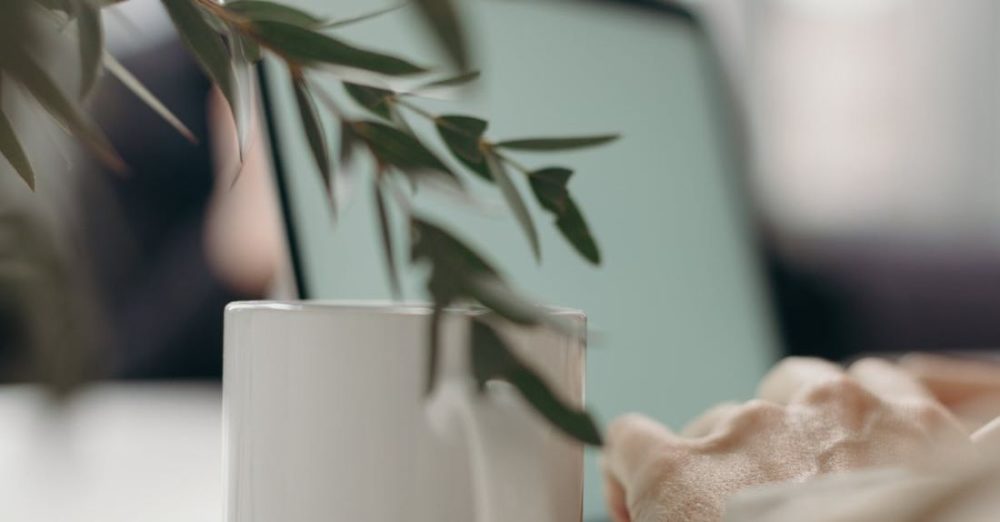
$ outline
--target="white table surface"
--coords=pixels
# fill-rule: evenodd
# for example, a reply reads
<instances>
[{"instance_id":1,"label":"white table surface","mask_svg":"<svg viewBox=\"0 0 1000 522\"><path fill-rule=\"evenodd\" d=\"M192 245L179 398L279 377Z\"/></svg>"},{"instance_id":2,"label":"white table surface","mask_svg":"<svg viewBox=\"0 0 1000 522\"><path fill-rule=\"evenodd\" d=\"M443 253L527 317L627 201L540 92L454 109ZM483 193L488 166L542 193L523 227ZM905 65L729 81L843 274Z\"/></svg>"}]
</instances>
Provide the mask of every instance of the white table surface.
<instances>
[{"instance_id":1,"label":"white table surface","mask_svg":"<svg viewBox=\"0 0 1000 522\"><path fill-rule=\"evenodd\" d=\"M89 387L60 408L52 406L38 388L27 386L0 386L0 520L23 522L222 522L221 452L221 403L219 386L203 384L100 384Z\"/></svg>"}]
</instances>

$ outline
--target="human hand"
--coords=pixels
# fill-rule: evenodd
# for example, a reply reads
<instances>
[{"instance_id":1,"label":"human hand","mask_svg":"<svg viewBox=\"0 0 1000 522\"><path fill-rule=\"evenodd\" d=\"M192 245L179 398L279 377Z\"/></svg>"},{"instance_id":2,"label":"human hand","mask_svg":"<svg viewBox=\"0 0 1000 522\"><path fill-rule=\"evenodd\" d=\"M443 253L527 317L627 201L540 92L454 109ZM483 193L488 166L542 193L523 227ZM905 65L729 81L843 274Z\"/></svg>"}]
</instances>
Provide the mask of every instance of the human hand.
<instances>
[{"instance_id":1,"label":"human hand","mask_svg":"<svg viewBox=\"0 0 1000 522\"><path fill-rule=\"evenodd\" d=\"M722 516L726 499L738 490L765 483L806 479L820 474L875 466L907 463L943 449L970 446L966 432L916 379L895 365L869 358L856 363L846 372L836 365L815 359L787 358L762 381L757 399L741 404L723 405L711 410L677 434L652 420L635 414L620 418L610 426L604 458L605 490L615 522L718 521Z\"/></svg>"}]
</instances>

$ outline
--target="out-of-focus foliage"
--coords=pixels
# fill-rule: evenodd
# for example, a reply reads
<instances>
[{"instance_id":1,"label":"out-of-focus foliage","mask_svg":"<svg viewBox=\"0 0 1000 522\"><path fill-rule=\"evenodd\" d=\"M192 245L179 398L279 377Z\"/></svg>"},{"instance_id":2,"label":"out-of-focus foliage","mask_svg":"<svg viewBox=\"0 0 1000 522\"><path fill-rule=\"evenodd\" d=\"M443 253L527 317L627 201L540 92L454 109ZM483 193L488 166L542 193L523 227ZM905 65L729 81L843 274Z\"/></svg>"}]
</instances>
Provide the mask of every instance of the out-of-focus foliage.
<instances>
[{"instance_id":1,"label":"out-of-focus foliage","mask_svg":"<svg viewBox=\"0 0 1000 522\"><path fill-rule=\"evenodd\" d=\"M35 380L46 383L55 394L62 395L96 374L98 370L95 350L98 344L94 322L87 319L92 309L85 300L86 293L77 291L80 281L75 277L51 231L37 215L0 209L0 324L4 342L3 351L5 366L11 372L3 377L18 380Z\"/></svg>"},{"instance_id":2,"label":"out-of-focus foliage","mask_svg":"<svg viewBox=\"0 0 1000 522\"><path fill-rule=\"evenodd\" d=\"M236 119L242 153L254 95L253 65L268 53L284 63L292 82L302 127L318 171L331 197L341 165L351 153L366 153L372 158L378 224L392 288L398 291L397 263L389 224L390 214L403 216L409 221L410 262L430 265L427 288L434 302L428 368L428 389L433 389L437 326L443 309L452 304L479 304L495 312L499 319L526 325L561 327L538 308L521 298L485 259L457 237L413 213L408 194L397 183L465 191L465 173L451 166L455 161L470 174L494 184L508 204L538 260L543 256L538 231L514 174L524 176L541 208L555 216L556 227L585 260L598 265L601 256L596 242L569 191L570 169L562 167L529 168L510 157L509 153L566 150L604 144L618 137L610 135L492 140L487 135L488 122L472 115L434 115L416 103L420 94L446 88L455 89L478 78L478 72L468 70L471 59L459 8L455 0L414 0L410 6L427 25L457 72L425 80L422 87L406 91L393 90L391 79L427 75L429 67L406 58L367 49L336 36L335 29L401 8L395 5L362 15L342 18L321 16L266 0L238 0L220 5L213 0L161 0L185 45L226 98ZM15 82L31 94L39 107L84 144L107 166L118 171L127 168L104 135L85 115L81 105L107 70L180 132L194 140L188 128L104 50L100 11L114 3L107 0L7 0L0 26L0 89ZM518 388L538 411L566 433L586 443L599 444L600 438L589 416L554 398L542 379L509 352L489 322L477 321L470 345L477 379L505 379ZM67 27L60 37L77 39L79 54L79 88L73 95L66 94L32 52L35 24L54 24ZM9 119L0 110L0 152L31 187L35 174ZM426 137L417 136L406 117L426 118L436 128L438 139L451 158L442 157ZM347 100L370 113L374 119L352 119L339 105ZM321 75L341 82L344 92L330 93L310 78ZM339 123L339 140L330 139L333 130L325 128L322 107ZM340 142L340 163L331 160L330 144Z\"/></svg>"}]
</instances>

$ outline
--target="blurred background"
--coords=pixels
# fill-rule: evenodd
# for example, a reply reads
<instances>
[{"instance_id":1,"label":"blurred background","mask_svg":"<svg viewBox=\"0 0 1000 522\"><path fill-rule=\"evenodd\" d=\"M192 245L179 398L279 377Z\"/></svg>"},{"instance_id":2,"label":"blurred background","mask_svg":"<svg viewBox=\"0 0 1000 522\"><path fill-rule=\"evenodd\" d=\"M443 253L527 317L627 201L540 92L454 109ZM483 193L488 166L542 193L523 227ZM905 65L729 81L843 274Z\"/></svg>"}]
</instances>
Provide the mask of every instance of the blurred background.
<instances>
[{"instance_id":1,"label":"blurred background","mask_svg":"<svg viewBox=\"0 0 1000 522\"><path fill-rule=\"evenodd\" d=\"M705 0L680 4L635 0L476 0L465 9L483 79L461 102L427 103L433 111L465 110L489 117L494 137L622 132L624 139L609 147L553 158L577 167L573 188L606 257L603 268L587 267L549 227L540 226L545 259L540 267L499 203L482 212L428 197L428 211L494 256L513 281L541 300L586 310L592 327L587 402L604 422L626 411L644 411L676 428L717 401L746 398L770 363L786 354L809 354L844 360L862 353L900 353L913 350L967 352L1000 347L1000 33L1000 6L991 0L754 0ZM104 78L90 109L131 167L127 177L105 171L66 143L57 129L24 110L18 91L3 90L3 107L27 133L31 157L40 157L38 191L32 195L0 160L0 374L0 491L14 492L16 520L65 520L66 510L111 521L156 506L155 520L219 520L219 390L223 305L237 299L293 297L266 138L260 134L237 183L233 133L222 105L176 38L158 1L132 0L105 11L110 50L201 138L191 145L112 78ZM311 298L385 300L388 296L369 195L361 183L344 182L340 217L334 225L300 130L284 73L270 66L264 77L271 95L260 119L273 119L280 169L288 184ZM434 63L441 59L406 8L342 31L349 38ZM370 0L297 0L288 2L327 16L351 16L374 8ZM588 456L585 519L605 519L594 457ZM53 403L32 383L44 379L64 391L83 379L99 379L66 403ZM408 274L404 286L407 299L421 299L420 274ZM60 508L45 500L54 486L66 497ZM347 178L367 177L366 165L356 165ZM54 70L66 49L51 49ZM140 469L155 479L127 480Z\"/></svg>"}]
</instances>

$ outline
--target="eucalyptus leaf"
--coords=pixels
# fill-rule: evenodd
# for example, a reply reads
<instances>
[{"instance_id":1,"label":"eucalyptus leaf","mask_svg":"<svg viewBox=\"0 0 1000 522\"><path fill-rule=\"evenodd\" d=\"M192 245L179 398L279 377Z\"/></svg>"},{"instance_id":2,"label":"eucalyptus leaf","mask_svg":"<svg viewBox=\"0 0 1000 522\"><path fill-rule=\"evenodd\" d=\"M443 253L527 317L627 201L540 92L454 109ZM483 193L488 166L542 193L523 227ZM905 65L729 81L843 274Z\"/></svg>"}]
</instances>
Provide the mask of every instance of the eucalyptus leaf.
<instances>
[{"instance_id":1,"label":"eucalyptus leaf","mask_svg":"<svg viewBox=\"0 0 1000 522\"><path fill-rule=\"evenodd\" d=\"M332 179L326 139L322 124L312 95L306 82L302 77L293 75L293 88L301 122L314 160L322 176L323 181L329 191L332 187Z\"/></svg>"},{"instance_id":2,"label":"eucalyptus leaf","mask_svg":"<svg viewBox=\"0 0 1000 522\"><path fill-rule=\"evenodd\" d=\"M191 130L133 75L109 53L104 53L104 62L107 70L165 121L192 143L198 143L198 140Z\"/></svg>"},{"instance_id":3,"label":"eucalyptus leaf","mask_svg":"<svg viewBox=\"0 0 1000 522\"><path fill-rule=\"evenodd\" d=\"M526 326L543 325L553 330L572 337L579 337L583 335L574 324L563 317L555 314L548 313L541 307L518 293L498 276L479 274L470 274L462 279L461 284L463 295L472 298L505 319L519 325Z\"/></svg>"},{"instance_id":4,"label":"eucalyptus leaf","mask_svg":"<svg viewBox=\"0 0 1000 522\"><path fill-rule=\"evenodd\" d=\"M480 255L455 236L438 226L418 217L413 217L411 221L411 260L415 262L422 261L428 261L434 269L442 269L461 277L466 277L473 275L500 277L498 271Z\"/></svg>"},{"instance_id":5,"label":"eucalyptus leaf","mask_svg":"<svg viewBox=\"0 0 1000 522\"><path fill-rule=\"evenodd\" d=\"M529 182L536 199L543 208L556 216L556 225L562 234L583 257L594 264L600 264L601 260L600 251L582 214L573 200L566 186L573 173L570 169L559 167L551 167L529 172Z\"/></svg>"},{"instance_id":6,"label":"eucalyptus leaf","mask_svg":"<svg viewBox=\"0 0 1000 522\"><path fill-rule=\"evenodd\" d=\"M236 105L232 109L237 131L238 147L241 163L249 146L250 130L253 125L253 117L257 83L257 77L254 63L260 59L260 50L258 44L254 41L243 37L243 33L233 24L226 22L225 29L232 51L231 68Z\"/></svg>"},{"instance_id":7,"label":"eucalyptus leaf","mask_svg":"<svg viewBox=\"0 0 1000 522\"><path fill-rule=\"evenodd\" d=\"M343 119L340 123L340 142L338 154L340 166L345 166L351 163L355 149L361 144L361 140L353 131L351 122Z\"/></svg>"},{"instance_id":8,"label":"eucalyptus leaf","mask_svg":"<svg viewBox=\"0 0 1000 522\"><path fill-rule=\"evenodd\" d=\"M513 385L536 411L566 435L582 443L598 446L603 444L601 433L591 416L587 413L566 403L552 391L542 378L528 365L517 356L494 328L482 320L473 320L470 330L471 365L473 374L482 389L488 381L496 379L505 381Z\"/></svg>"},{"instance_id":9,"label":"eucalyptus leaf","mask_svg":"<svg viewBox=\"0 0 1000 522\"><path fill-rule=\"evenodd\" d=\"M444 316L443 304L436 302L433 306L432 314L429 320L428 329L427 359L425 370L425 396L429 396L433 391L436 385L437 377L437 371L440 348L440 332Z\"/></svg>"},{"instance_id":10,"label":"eucalyptus leaf","mask_svg":"<svg viewBox=\"0 0 1000 522\"><path fill-rule=\"evenodd\" d=\"M511 289L500 279L494 276L471 274L463 282L463 289L473 298L502 317L516 324L527 326L533 326L539 324L539 317L545 314L536 305L527 301Z\"/></svg>"},{"instance_id":11,"label":"eucalyptus leaf","mask_svg":"<svg viewBox=\"0 0 1000 522\"><path fill-rule=\"evenodd\" d=\"M441 46L446 52L456 66L461 70L467 69L469 61L466 39L464 33L463 27L453 0L414 0L416 6L422 15L424 20L431 28Z\"/></svg>"},{"instance_id":12,"label":"eucalyptus leaf","mask_svg":"<svg viewBox=\"0 0 1000 522\"><path fill-rule=\"evenodd\" d=\"M478 118L458 115L444 115L435 118L435 124L442 138L456 156L474 162L482 163L484 159L480 146L480 142L488 126L488 122Z\"/></svg>"},{"instance_id":13,"label":"eucalyptus leaf","mask_svg":"<svg viewBox=\"0 0 1000 522\"><path fill-rule=\"evenodd\" d=\"M557 218L556 225L563 235L585 259L596 265L601 264L601 254L596 242L592 235L582 214L571 197L567 196L565 211Z\"/></svg>"},{"instance_id":14,"label":"eucalyptus leaf","mask_svg":"<svg viewBox=\"0 0 1000 522\"><path fill-rule=\"evenodd\" d=\"M425 69L406 60L385 54L358 48L318 32L286 23L269 21L253 22L254 31L269 46L288 58L306 65L318 63L323 63L364 70L387 75L409 75L425 72Z\"/></svg>"},{"instance_id":15,"label":"eucalyptus leaf","mask_svg":"<svg viewBox=\"0 0 1000 522\"><path fill-rule=\"evenodd\" d=\"M447 88L461 86L479 79L481 75L480 71L471 71L459 75L430 82L422 85L414 89L414 92L428 91L443 88Z\"/></svg>"},{"instance_id":16,"label":"eucalyptus leaf","mask_svg":"<svg viewBox=\"0 0 1000 522\"><path fill-rule=\"evenodd\" d=\"M589 147L601 145L617 140L620 136L614 133L610 135L587 136L556 138L534 138L504 141L496 144L497 147L514 150L531 151L550 151L565 150Z\"/></svg>"},{"instance_id":17,"label":"eucalyptus leaf","mask_svg":"<svg viewBox=\"0 0 1000 522\"><path fill-rule=\"evenodd\" d=\"M360 121L353 125L353 131L366 142L379 161L385 164L393 166L409 176L417 178L427 175L432 175L446 181L455 186L460 186L457 176L432 152L413 135L388 124L375 121Z\"/></svg>"},{"instance_id":18,"label":"eucalyptus leaf","mask_svg":"<svg viewBox=\"0 0 1000 522\"><path fill-rule=\"evenodd\" d=\"M537 200L542 207L558 216L563 214L566 210L569 193L566 185L573 173L570 169L559 167L551 167L530 172L528 176L531 188Z\"/></svg>"},{"instance_id":19,"label":"eucalyptus leaf","mask_svg":"<svg viewBox=\"0 0 1000 522\"><path fill-rule=\"evenodd\" d=\"M210 79L217 85L230 106L237 128L241 145L240 150L242 155L245 132L245 122L239 121L240 101L238 97L238 87L233 75L232 58L220 35L206 20L205 16L192 0L161 0L178 31L181 39L191 52Z\"/></svg>"},{"instance_id":20,"label":"eucalyptus leaf","mask_svg":"<svg viewBox=\"0 0 1000 522\"><path fill-rule=\"evenodd\" d=\"M23 85L40 104L69 132L87 145L108 168L121 173L126 170L125 164L101 130L86 119L77 105L64 94L45 70L26 53L21 52L22 59L12 62L5 72L9 72L13 78Z\"/></svg>"},{"instance_id":21,"label":"eucalyptus leaf","mask_svg":"<svg viewBox=\"0 0 1000 522\"><path fill-rule=\"evenodd\" d=\"M353 100L373 114L387 120L391 120L392 116L391 105L394 93L391 91L344 81L345 90Z\"/></svg>"},{"instance_id":22,"label":"eucalyptus leaf","mask_svg":"<svg viewBox=\"0 0 1000 522\"><path fill-rule=\"evenodd\" d=\"M531 216L517 188L507 172L505 167L499 158L494 153L490 152L485 155L485 160L493 179L501 191L528 239L536 260L540 260L541 256L539 239Z\"/></svg>"},{"instance_id":23,"label":"eucalyptus leaf","mask_svg":"<svg viewBox=\"0 0 1000 522\"><path fill-rule=\"evenodd\" d=\"M92 4L87 0L81 0L79 4L80 10L77 19L77 26L78 30L81 73L80 78L80 98L86 98L95 86L100 75L104 45L104 33L101 19L100 8Z\"/></svg>"},{"instance_id":24,"label":"eucalyptus leaf","mask_svg":"<svg viewBox=\"0 0 1000 522\"><path fill-rule=\"evenodd\" d=\"M323 24L323 28L338 28L349 25L369 20L395 11L408 6L409 2L403 2L403 3L386 7L384 8L343 19L336 20L332 20Z\"/></svg>"},{"instance_id":25,"label":"eucalyptus leaf","mask_svg":"<svg viewBox=\"0 0 1000 522\"><path fill-rule=\"evenodd\" d=\"M35 189L35 174L30 162L18 138L15 130L9 118L0 109L0 152L7 160L32 191Z\"/></svg>"},{"instance_id":26,"label":"eucalyptus leaf","mask_svg":"<svg viewBox=\"0 0 1000 522\"><path fill-rule=\"evenodd\" d=\"M326 21L302 10L283 4L262 0L237 0L223 4L226 9L252 21L269 21L280 22L307 28L315 28L323 25Z\"/></svg>"},{"instance_id":27,"label":"eucalyptus leaf","mask_svg":"<svg viewBox=\"0 0 1000 522\"><path fill-rule=\"evenodd\" d=\"M494 311L500 316L517 324L528 326L542 324L567 335L576 337L582 334L570 323L560 316L546 313L535 304L521 296L509 287L495 268L462 240L440 227L420 218L411 219L411 260L415 263L424 262L430 266L427 288L434 301L444 306L463 299L478 302Z\"/></svg>"},{"instance_id":28,"label":"eucalyptus leaf","mask_svg":"<svg viewBox=\"0 0 1000 522\"><path fill-rule=\"evenodd\" d=\"M250 63L253 64L260 62L262 56L259 44L255 41L241 34L237 34L235 40L241 55Z\"/></svg>"},{"instance_id":29,"label":"eucalyptus leaf","mask_svg":"<svg viewBox=\"0 0 1000 522\"><path fill-rule=\"evenodd\" d=\"M487 181L494 181L480 146L482 138L488 125L486 121L472 117L457 115L446 115L435 118L435 124L440 136L451 153L471 171Z\"/></svg>"},{"instance_id":30,"label":"eucalyptus leaf","mask_svg":"<svg viewBox=\"0 0 1000 522\"><path fill-rule=\"evenodd\" d=\"M391 289L394 297L398 300L401 295L401 287L395 261L394 248L391 230L391 224L385 199L380 182L376 178L373 188L373 193L383 249L383 253Z\"/></svg>"}]
</instances>

